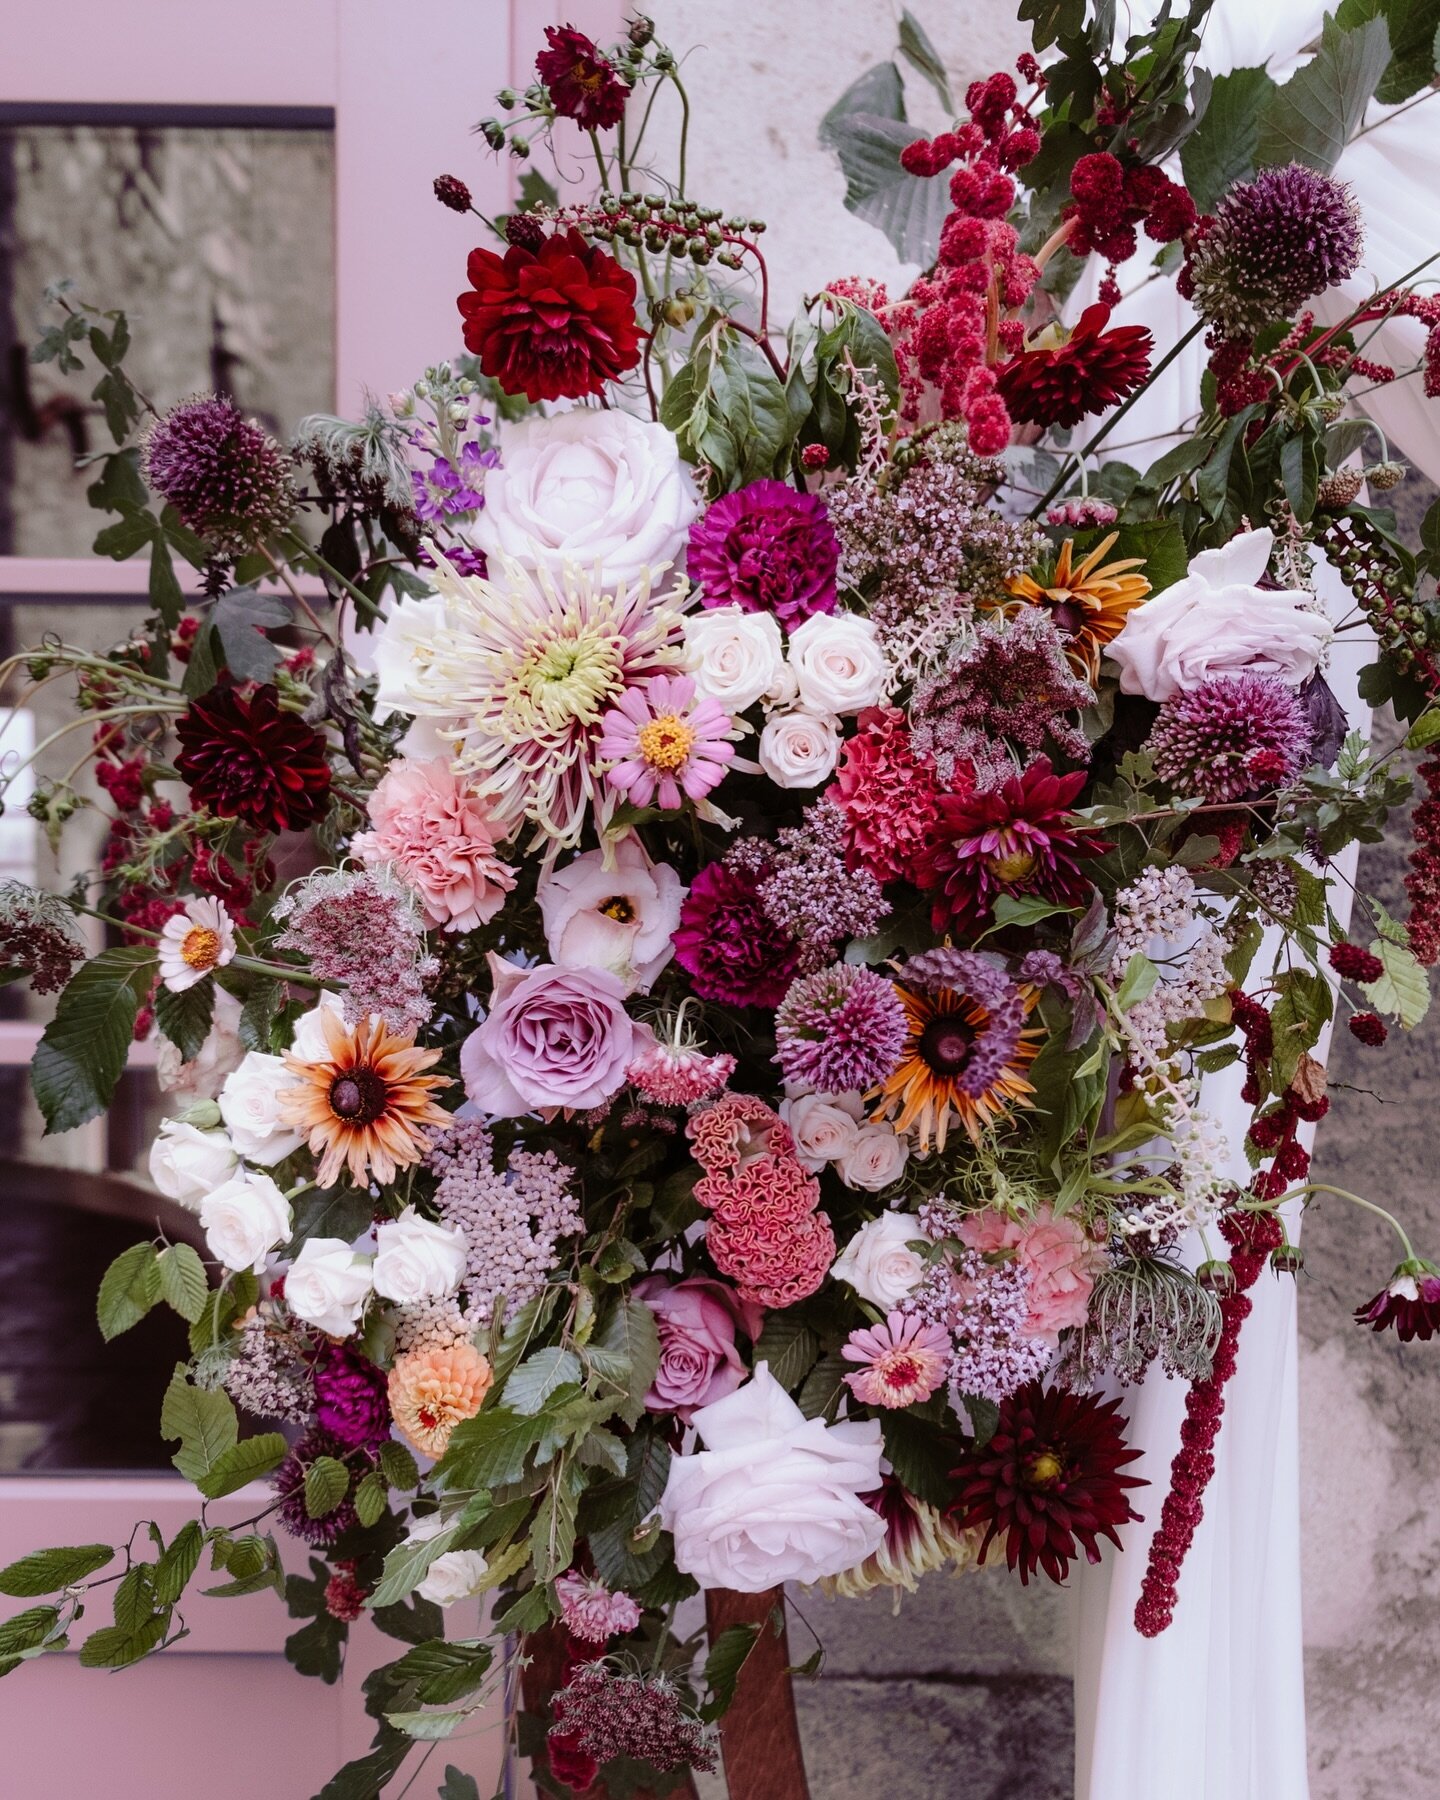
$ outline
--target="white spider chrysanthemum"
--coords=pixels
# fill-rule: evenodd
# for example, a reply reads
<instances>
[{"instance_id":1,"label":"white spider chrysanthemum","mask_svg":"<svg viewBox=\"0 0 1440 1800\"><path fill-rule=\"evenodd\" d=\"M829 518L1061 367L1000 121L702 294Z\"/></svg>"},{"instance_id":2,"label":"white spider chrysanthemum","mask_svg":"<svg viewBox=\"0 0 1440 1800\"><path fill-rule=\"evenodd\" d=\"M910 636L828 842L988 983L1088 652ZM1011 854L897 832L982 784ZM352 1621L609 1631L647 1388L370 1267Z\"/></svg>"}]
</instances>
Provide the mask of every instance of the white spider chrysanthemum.
<instances>
[{"instance_id":1,"label":"white spider chrysanthemum","mask_svg":"<svg viewBox=\"0 0 1440 1800\"><path fill-rule=\"evenodd\" d=\"M410 710L436 721L440 735L454 745L454 768L472 780L510 832L531 821L549 856L579 841L588 813L603 831L618 797L604 782L598 750L603 716L629 688L653 676L683 669L687 660L681 630L687 598L683 579L661 588L669 565L650 567L635 584L604 586L593 572L567 565L559 575L499 557L487 578L463 578L437 557L436 585L447 606L445 620L407 682Z\"/></svg>"}]
</instances>

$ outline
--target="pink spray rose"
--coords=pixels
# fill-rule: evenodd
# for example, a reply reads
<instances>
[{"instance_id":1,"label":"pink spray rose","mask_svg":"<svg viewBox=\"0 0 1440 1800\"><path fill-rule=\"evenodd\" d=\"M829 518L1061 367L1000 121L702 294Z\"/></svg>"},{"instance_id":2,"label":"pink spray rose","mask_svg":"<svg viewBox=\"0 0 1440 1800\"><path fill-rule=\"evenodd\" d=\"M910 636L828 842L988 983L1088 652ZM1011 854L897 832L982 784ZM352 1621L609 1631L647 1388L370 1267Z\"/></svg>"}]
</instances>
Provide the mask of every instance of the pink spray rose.
<instances>
[{"instance_id":1,"label":"pink spray rose","mask_svg":"<svg viewBox=\"0 0 1440 1800\"><path fill-rule=\"evenodd\" d=\"M653 1038L648 1027L635 1024L624 1011L625 987L617 977L602 970L561 968L545 964L526 970L491 953L489 960L494 985L488 1016L464 1042L459 1059L467 1097L485 1112L502 1117L519 1117L527 1113L584 1110L604 1104L625 1084L628 1062Z\"/></svg>"},{"instance_id":2,"label":"pink spray rose","mask_svg":"<svg viewBox=\"0 0 1440 1800\"><path fill-rule=\"evenodd\" d=\"M351 852L366 865L389 864L417 892L430 927L468 932L493 918L516 883L513 869L496 855L493 825L487 805L460 782L445 761L401 761L394 763L370 796L367 808L373 829L354 838Z\"/></svg>"},{"instance_id":3,"label":"pink spray rose","mask_svg":"<svg viewBox=\"0 0 1440 1800\"><path fill-rule=\"evenodd\" d=\"M745 1302L724 1283L700 1276L671 1284L664 1276L651 1275L634 1284L634 1297L644 1301L656 1315L661 1355L655 1379L645 1398L646 1409L653 1412L674 1413L687 1423L695 1410L732 1393L749 1375L736 1347L737 1327L753 1340L760 1334L761 1308Z\"/></svg>"},{"instance_id":4,"label":"pink spray rose","mask_svg":"<svg viewBox=\"0 0 1440 1800\"><path fill-rule=\"evenodd\" d=\"M1012 1248L1028 1279L1026 1334L1056 1344L1061 1330L1083 1324L1095 1278L1104 1261L1102 1253L1073 1216L1055 1218L1050 1207L1044 1205L1030 1222L1021 1222L989 1210L963 1221L959 1236L971 1248L985 1254Z\"/></svg>"}]
</instances>

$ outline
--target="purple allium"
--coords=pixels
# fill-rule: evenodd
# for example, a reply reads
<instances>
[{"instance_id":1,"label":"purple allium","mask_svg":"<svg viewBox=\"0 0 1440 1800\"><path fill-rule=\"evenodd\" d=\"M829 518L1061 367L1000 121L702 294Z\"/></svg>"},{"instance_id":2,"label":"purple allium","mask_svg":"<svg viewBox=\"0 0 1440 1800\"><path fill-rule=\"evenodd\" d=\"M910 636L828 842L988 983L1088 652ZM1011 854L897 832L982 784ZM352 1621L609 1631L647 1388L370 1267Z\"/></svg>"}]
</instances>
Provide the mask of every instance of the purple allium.
<instances>
[{"instance_id":1,"label":"purple allium","mask_svg":"<svg viewBox=\"0 0 1440 1800\"><path fill-rule=\"evenodd\" d=\"M772 919L760 897L760 883L755 874L718 861L700 870L690 888L673 938L677 962L689 973L697 997L727 1005L778 1006L800 964L795 939Z\"/></svg>"},{"instance_id":2,"label":"purple allium","mask_svg":"<svg viewBox=\"0 0 1440 1800\"><path fill-rule=\"evenodd\" d=\"M770 612L789 631L814 614L835 611L839 543L823 500L774 479L762 479L718 499L690 527L687 567L690 578L699 584L705 608L735 604L747 612Z\"/></svg>"},{"instance_id":3,"label":"purple allium","mask_svg":"<svg viewBox=\"0 0 1440 1800\"><path fill-rule=\"evenodd\" d=\"M1147 741L1157 775L1186 797L1226 804L1253 793L1285 787L1306 765L1312 733L1303 706L1293 690L1272 674L1243 673L1205 681L1192 690L1179 692L1163 705Z\"/></svg>"},{"instance_id":4,"label":"purple allium","mask_svg":"<svg viewBox=\"0 0 1440 1800\"><path fill-rule=\"evenodd\" d=\"M349 1493L334 1509L320 1517L310 1517L306 1507L304 1487L307 1469L323 1456L343 1460L347 1454L347 1445L315 1425L296 1443L271 1477L275 1492L282 1497L276 1516L282 1527L293 1536L314 1548L325 1549L358 1524L358 1516Z\"/></svg>"},{"instance_id":5,"label":"purple allium","mask_svg":"<svg viewBox=\"0 0 1440 1800\"><path fill-rule=\"evenodd\" d=\"M347 1450L376 1447L390 1436L390 1416L385 1375L376 1365L344 1343L329 1344L314 1368L315 1422Z\"/></svg>"},{"instance_id":6,"label":"purple allium","mask_svg":"<svg viewBox=\"0 0 1440 1800\"><path fill-rule=\"evenodd\" d=\"M892 981L863 966L843 963L800 977L791 987L776 1015L777 1059L788 1081L803 1083L822 1093L862 1092L882 1081L899 1065L907 1033L906 1012Z\"/></svg>"},{"instance_id":7,"label":"purple allium","mask_svg":"<svg viewBox=\"0 0 1440 1800\"><path fill-rule=\"evenodd\" d=\"M1271 168L1229 191L1211 220L1202 223L1200 238L1185 272L1185 284L1199 314L1229 338L1247 338L1272 321L1290 318L1302 303L1349 277L1358 266L1364 241L1360 212L1349 185L1296 162L1281 168Z\"/></svg>"},{"instance_id":8,"label":"purple allium","mask_svg":"<svg viewBox=\"0 0 1440 1800\"><path fill-rule=\"evenodd\" d=\"M185 525L212 544L229 550L244 548L287 524L294 507L290 461L278 443L226 398L212 395L182 401L150 428L143 450L143 471L149 486L176 510Z\"/></svg>"},{"instance_id":9,"label":"purple allium","mask_svg":"<svg viewBox=\"0 0 1440 1800\"><path fill-rule=\"evenodd\" d=\"M873 936L891 911L878 878L867 870L851 870L847 856L848 828L846 815L827 797L807 808L799 825L780 830L773 856L760 875L758 893L768 917L800 944L800 971L808 973L830 961L837 946L848 939ZM734 869L747 854L743 841L733 847L726 861Z\"/></svg>"},{"instance_id":10,"label":"purple allium","mask_svg":"<svg viewBox=\"0 0 1440 1800\"><path fill-rule=\"evenodd\" d=\"M964 1066L950 1076L961 1090L973 1098L985 1094L1009 1066L1020 1043L1027 1015L1024 999L1012 978L983 953L946 947L926 952L911 958L900 973L904 987L933 998L942 990L967 995L984 1010L987 1020L968 1045Z\"/></svg>"}]
</instances>

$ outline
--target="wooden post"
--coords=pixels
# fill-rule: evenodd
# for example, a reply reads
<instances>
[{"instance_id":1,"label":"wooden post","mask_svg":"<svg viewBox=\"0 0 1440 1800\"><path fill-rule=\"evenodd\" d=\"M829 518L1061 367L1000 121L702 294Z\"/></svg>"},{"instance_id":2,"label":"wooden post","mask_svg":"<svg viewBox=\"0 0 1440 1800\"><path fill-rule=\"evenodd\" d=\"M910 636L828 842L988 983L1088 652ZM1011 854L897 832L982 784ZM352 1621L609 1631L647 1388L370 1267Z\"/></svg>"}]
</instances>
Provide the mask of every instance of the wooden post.
<instances>
[{"instance_id":1,"label":"wooden post","mask_svg":"<svg viewBox=\"0 0 1440 1800\"><path fill-rule=\"evenodd\" d=\"M712 1646L727 1627L754 1622L761 1632L739 1676L734 1701L720 1723L724 1764L730 1800L810 1800L795 1706L787 1634L783 1628L777 1636L770 1622L773 1612L784 1605L783 1589L777 1587L756 1595L724 1590L710 1590L706 1596L707 1624Z\"/></svg>"}]
</instances>

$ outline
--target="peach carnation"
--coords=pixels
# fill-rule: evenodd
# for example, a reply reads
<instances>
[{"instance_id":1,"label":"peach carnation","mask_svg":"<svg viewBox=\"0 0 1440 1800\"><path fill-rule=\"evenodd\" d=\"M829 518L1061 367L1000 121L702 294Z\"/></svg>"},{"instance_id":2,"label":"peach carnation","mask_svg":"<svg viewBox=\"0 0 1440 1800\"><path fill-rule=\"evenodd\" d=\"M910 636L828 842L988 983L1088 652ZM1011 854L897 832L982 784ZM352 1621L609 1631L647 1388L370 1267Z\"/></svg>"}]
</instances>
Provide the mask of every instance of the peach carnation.
<instances>
[{"instance_id":1,"label":"peach carnation","mask_svg":"<svg viewBox=\"0 0 1440 1800\"><path fill-rule=\"evenodd\" d=\"M436 1459L444 1454L456 1423L477 1415L494 1380L490 1362L467 1341L445 1348L429 1348L402 1353L396 1360L388 1377L388 1397L392 1417L398 1430L415 1449Z\"/></svg>"},{"instance_id":2,"label":"peach carnation","mask_svg":"<svg viewBox=\"0 0 1440 1800\"><path fill-rule=\"evenodd\" d=\"M515 871L495 854L495 828L487 804L459 781L444 759L398 762L392 766L371 795L367 808L373 829L354 838L351 852L367 866L390 865L417 894L430 927L468 932L493 918L515 885Z\"/></svg>"},{"instance_id":3,"label":"peach carnation","mask_svg":"<svg viewBox=\"0 0 1440 1800\"><path fill-rule=\"evenodd\" d=\"M1024 1333L1056 1344L1061 1331L1084 1324L1096 1275L1104 1264L1103 1254L1076 1219L1068 1215L1056 1219L1051 1207L1043 1206L1030 1221L1017 1220L991 1210L966 1219L960 1227L960 1236L970 1248L985 1254L1012 1249L1027 1278L1026 1298L1028 1313Z\"/></svg>"}]
</instances>

